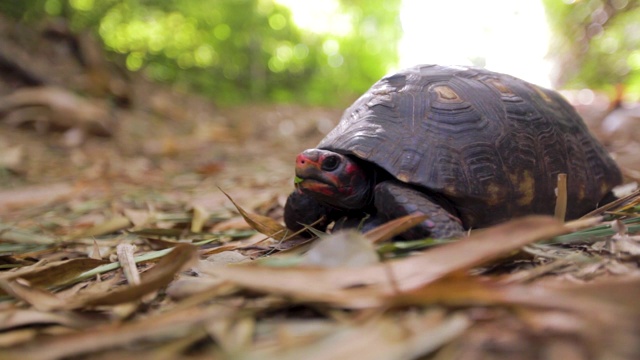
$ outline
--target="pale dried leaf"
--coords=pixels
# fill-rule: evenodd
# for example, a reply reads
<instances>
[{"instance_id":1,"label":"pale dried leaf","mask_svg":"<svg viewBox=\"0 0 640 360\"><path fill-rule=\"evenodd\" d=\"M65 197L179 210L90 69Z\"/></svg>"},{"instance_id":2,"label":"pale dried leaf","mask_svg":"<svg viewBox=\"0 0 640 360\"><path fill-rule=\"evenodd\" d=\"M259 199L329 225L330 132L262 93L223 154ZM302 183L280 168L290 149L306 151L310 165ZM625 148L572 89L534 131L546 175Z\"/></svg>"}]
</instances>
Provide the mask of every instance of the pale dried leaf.
<instances>
[{"instance_id":1,"label":"pale dried leaf","mask_svg":"<svg viewBox=\"0 0 640 360\"><path fill-rule=\"evenodd\" d=\"M268 217L262 215L256 214L252 214L247 212L234 201L228 194L221 190L220 190L233 204L246 221L252 228L261 233L271 237L282 238L287 234L287 230L284 226L272 219Z\"/></svg>"},{"instance_id":2,"label":"pale dried leaf","mask_svg":"<svg viewBox=\"0 0 640 360\"><path fill-rule=\"evenodd\" d=\"M417 214L411 214L390 221L366 232L365 235L372 243L377 243L392 239L395 236L399 235L429 218L427 215Z\"/></svg>"},{"instance_id":3,"label":"pale dried leaf","mask_svg":"<svg viewBox=\"0 0 640 360\"><path fill-rule=\"evenodd\" d=\"M347 230L343 231L339 231L328 236L324 236L313 243L307 253L303 256L302 265L318 266L323 267L360 267L375 264L379 262L379 257L371 242L364 235L357 231L353 230Z\"/></svg>"},{"instance_id":4,"label":"pale dried leaf","mask_svg":"<svg viewBox=\"0 0 640 360\"><path fill-rule=\"evenodd\" d=\"M439 317L435 319L427 313L426 315L403 316L390 316L378 317L360 326L349 325L336 327L331 333L316 340L293 347L286 343L277 347L242 355L247 359L284 360L305 359L310 360L333 359L352 359L356 358L385 360L390 359L408 359L419 358L430 353L461 334L471 323L467 317L461 314L455 314L443 319Z\"/></svg>"},{"instance_id":5,"label":"pale dried leaf","mask_svg":"<svg viewBox=\"0 0 640 360\"><path fill-rule=\"evenodd\" d=\"M89 254L89 258L94 259L101 260L102 258L101 254L100 253L100 248L97 243L95 239L94 239L91 253Z\"/></svg>"},{"instance_id":6,"label":"pale dried leaf","mask_svg":"<svg viewBox=\"0 0 640 360\"><path fill-rule=\"evenodd\" d=\"M207 257L206 260L209 263L220 266L229 264L233 264L237 263L246 262L251 260L251 258L240 253L236 251L224 251L215 253Z\"/></svg>"},{"instance_id":7,"label":"pale dried leaf","mask_svg":"<svg viewBox=\"0 0 640 360\"><path fill-rule=\"evenodd\" d=\"M198 233L202 232L204 225L208 219L210 214L204 207L200 206L194 206L193 211L193 216L191 224L191 232Z\"/></svg>"}]
</instances>

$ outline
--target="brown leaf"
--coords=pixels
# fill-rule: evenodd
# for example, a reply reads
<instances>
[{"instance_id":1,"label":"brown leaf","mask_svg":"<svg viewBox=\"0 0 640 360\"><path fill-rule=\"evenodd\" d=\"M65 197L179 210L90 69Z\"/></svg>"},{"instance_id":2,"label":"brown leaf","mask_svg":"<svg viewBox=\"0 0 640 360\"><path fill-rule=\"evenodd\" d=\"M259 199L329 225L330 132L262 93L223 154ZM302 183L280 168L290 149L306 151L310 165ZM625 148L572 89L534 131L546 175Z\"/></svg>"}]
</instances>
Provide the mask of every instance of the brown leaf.
<instances>
[{"instance_id":1,"label":"brown leaf","mask_svg":"<svg viewBox=\"0 0 640 360\"><path fill-rule=\"evenodd\" d=\"M27 280L32 286L39 287L50 287L65 283L81 274L98 266L108 263L108 261L85 258L81 259L72 259L49 264L42 266L38 264L24 267L17 271L8 273L7 272L0 274L0 279L9 280L20 278Z\"/></svg>"},{"instance_id":2,"label":"brown leaf","mask_svg":"<svg viewBox=\"0 0 640 360\"><path fill-rule=\"evenodd\" d=\"M248 213L233 200L227 193L220 189L220 190L234 205L238 211L243 217L248 224L254 229L259 232L268 236L276 238L282 238L287 234L287 230L284 226L272 219L263 215Z\"/></svg>"},{"instance_id":3,"label":"brown leaf","mask_svg":"<svg viewBox=\"0 0 640 360\"><path fill-rule=\"evenodd\" d=\"M52 294L44 290L32 287L17 281L8 281L0 280L0 288L10 295L24 301L41 311L48 311L61 308L64 306L64 301Z\"/></svg>"},{"instance_id":4,"label":"brown leaf","mask_svg":"<svg viewBox=\"0 0 640 360\"><path fill-rule=\"evenodd\" d=\"M418 288L453 273L463 271L504 256L530 243L562 234L568 231L561 223L548 216L532 216L515 220L487 229L474 232L470 237L432 249L416 256L376 265L359 268L334 268L322 269L306 267L282 268L274 268L252 265L246 266L242 265L203 270L221 278L252 289L270 293L282 294L308 300L330 302L353 307L364 307L380 305L384 297Z\"/></svg>"},{"instance_id":5,"label":"brown leaf","mask_svg":"<svg viewBox=\"0 0 640 360\"><path fill-rule=\"evenodd\" d=\"M390 221L366 232L365 235L372 243L377 243L392 239L394 237L419 224L423 221L429 218L427 215L415 214L411 214Z\"/></svg>"},{"instance_id":6,"label":"brown leaf","mask_svg":"<svg viewBox=\"0 0 640 360\"><path fill-rule=\"evenodd\" d=\"M204 322L220 319L233 315L228 306L218 305L204 308L193 307L182 310L164 312L153 316L146 317L130 323L115 323L86 331L45 338L38 341L37 346L30 344L9 349L2 349L2 360L15 360L36 359L41 360L65 358L116 347L122 347L128 344L139 344L143 342L154 340L158 342L165 341L170 338L176 338L184 336L188 331L198 331Z\"/></svg>"}]
</instances>

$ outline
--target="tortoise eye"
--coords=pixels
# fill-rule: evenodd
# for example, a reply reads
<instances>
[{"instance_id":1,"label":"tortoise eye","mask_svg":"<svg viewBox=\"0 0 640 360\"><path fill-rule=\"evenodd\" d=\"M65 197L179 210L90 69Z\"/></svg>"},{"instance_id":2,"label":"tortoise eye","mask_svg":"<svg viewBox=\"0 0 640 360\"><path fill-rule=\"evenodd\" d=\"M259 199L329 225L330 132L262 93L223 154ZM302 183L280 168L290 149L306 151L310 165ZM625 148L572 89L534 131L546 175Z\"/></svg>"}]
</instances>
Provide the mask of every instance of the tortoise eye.
<instances>
[{"instance_id":1,"label":"tortoise eye","mask_svg":"<svg viewBox=\"0 0 640 360\"><path fill-rule=\"evenodd\" d=\"M336 169L340 163L340 159L338 156L330 155L323 160L321 167L323 171L332 171Z\"/></svg>"}]
</instances>

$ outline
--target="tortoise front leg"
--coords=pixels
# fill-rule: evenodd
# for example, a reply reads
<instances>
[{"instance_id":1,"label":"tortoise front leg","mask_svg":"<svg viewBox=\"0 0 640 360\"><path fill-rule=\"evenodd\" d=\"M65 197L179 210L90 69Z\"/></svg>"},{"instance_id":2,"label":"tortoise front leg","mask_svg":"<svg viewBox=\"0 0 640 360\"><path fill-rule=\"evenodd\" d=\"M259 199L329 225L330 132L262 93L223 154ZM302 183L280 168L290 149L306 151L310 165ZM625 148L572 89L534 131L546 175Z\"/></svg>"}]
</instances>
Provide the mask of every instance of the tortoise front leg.
<instances>
[{"instance_id":1,"label":"tortoise front leg","mask_svg":"<svg viewBox=\"0 0 640 360\"><path fill-rule=\"evenodd\" d=\"M331 222L342 216L340 212L324 204L319 202L311 196L295 189L289 196L285 205L284 212L284 220L287 227L293 231L298 231L302 229L307 225L313 224L324 216L323 220L312 227L324 232Z\"/></svg>"},{"instance_id":2,"label":"tortoise front leg","mask_svg":"<svg viewBox=\"0 0 640 360\"><path fill-rule=\"evenodd\" d=\"M420 213L429 216L429 218L411 229L400 235L401 238L408 239L416 239L428 237L443 239L458 237L464 233L464 229L459 219L439 205L436 199L405 184L398 181L391 180L382 182L375 186L374 203L377 212L377 216L390 220L411 214Z\"/></svg>"}]
</instances>

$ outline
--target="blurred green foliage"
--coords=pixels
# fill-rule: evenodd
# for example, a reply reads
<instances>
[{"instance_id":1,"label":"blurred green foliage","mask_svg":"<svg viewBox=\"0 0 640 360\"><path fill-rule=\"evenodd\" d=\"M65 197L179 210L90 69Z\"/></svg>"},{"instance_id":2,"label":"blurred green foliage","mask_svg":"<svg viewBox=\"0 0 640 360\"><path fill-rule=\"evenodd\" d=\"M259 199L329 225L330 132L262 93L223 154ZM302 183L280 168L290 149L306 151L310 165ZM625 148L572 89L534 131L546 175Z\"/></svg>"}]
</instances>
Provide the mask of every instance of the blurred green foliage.
<instances>
[{"instance_id":1,"label":"blurred green foliage","mask_svg":"<svg viewBox=\"0 0 640 360\"><path fill-rule=\"evenodd\" d=\"M100 36L107 50L119 54L128 69L141 72L153 79L176 84L208 95L222 103L231 103L249 100L287 102L293 101L313 104L346 105L386 73L389 68L397 63L397 45L401 32L398 16L400 0L336 0L340 17L348 20L347 31L311 31L295 23L290 9L273 0L25 0L8 2L0 6L1 11L25 21L38 21L45 17L65 17L74 30L92 30Z\"/></svg>"},{"instance_id":2,"label":"blurred green foliage","mask_svg":"<svg viewBox=\"0 0 640 360\"><path fill-rule=\"evenodd\" d=\"M559 85L572 88L591 88L614 93L616 85L623 85L626 97L636 100L640 98L640 0L543 0L547 13L549 24L553 33L551 55L558 65L559 70L558 79Z\"/></svg>"}]
</instances>

